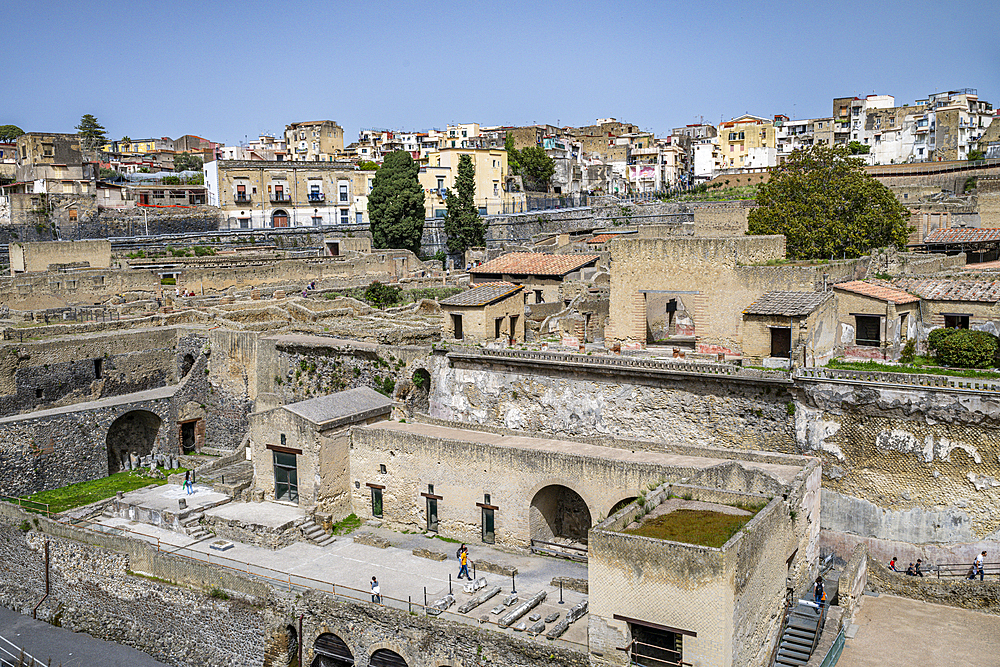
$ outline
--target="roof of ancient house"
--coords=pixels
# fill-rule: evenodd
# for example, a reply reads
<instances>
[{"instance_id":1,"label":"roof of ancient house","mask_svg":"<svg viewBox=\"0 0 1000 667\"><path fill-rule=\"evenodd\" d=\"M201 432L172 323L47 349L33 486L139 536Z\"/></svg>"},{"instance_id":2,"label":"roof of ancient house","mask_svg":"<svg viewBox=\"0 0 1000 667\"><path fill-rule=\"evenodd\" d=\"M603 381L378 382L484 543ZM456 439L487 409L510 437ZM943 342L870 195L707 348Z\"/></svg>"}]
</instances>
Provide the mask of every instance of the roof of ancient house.
<instances>
[{"instance_id":1,"label":"roof of ancient house","mask_svg":"<svg viewBox=\"0 0 1000 667\"><path fill-rule=\"evenodd\" d=\"M586 243L591 244L601 244L618 237L622 235L618 233L601 233L587 239Z\"/></svg>"},{"instance_id":2,"label":"roof of ancient house","mask_svg":"<svg viewBox=\"0 0 1000 667\"><path fill-rule=\"evenodd\" d=\"M321 427L328 428L365 419L372 416L390 413L393 401L368 387L361 387L283 406L289 411Z\"/></svg>"},{"instance_id":3,"label":"roof of ancient house","mask_svg":"<svg viewBox=\"0 0 1000 667\"><path fill-rule=\"evenodd\" d=\"M862 281L852 281L833 285L832 287L838 289L877 299L882 301L891 302L897 304L905 304L914 302L918 302L920 298L904 291L883 285Z\"/></svg>"},{"instance_id":4,"label":"roof of ancient house","mask_svg":"<svg viewBox=\"0 0 1000 667\"><path fill-rule=\"evenodd\" d=\"M778 291L765 294L744 310L744 314L757 315L806 316L812 312L825 301L833 297L831 292L796 292Z\"/></svg>"},{"instance_id":5,"label":"roof of ancient house","mask_svg":"<svg viewBox=\"0 0 1000 667\"><path fill-rule=\"evenodd\" d=\"M1000 241L1000 228L938 228L926 236L925 243L930 244L951 244L960 243L993 242Z\"/></svg>"},{"instance_id":6,"label":"roof of ancient house","mask_svg":"<svg viewBox=\"0 0 1000 667\"><path fill-rule=\"evenodd\" d=\"M925 279L921 280L913 279L897 279L892 282L895 286L918 295L922 298L933 301L955 301L988 302L994 303L1000 301L1000 281L969 281Z\"/></svg>"},{"instance_id":7,"label":"roof of ancient house","mask_svg":"<svg viewBox=\"0 0 1000 667\"><path fill-rule=\"evenodd\" d=\"M553 275L562 276L594 262L599 259L599 255L593 254L567 254L561 255L542 253L509 253L471 269L470 273L477 274Z\"/></svg>"},{"instance_id":8,"label":"roof of ancient house","mask_svg":"<svg viewBox=\"0 0 1000 667\"><path fill-rule=\"evenodd\" d=\"M503 299L521 290L521 286L505 282L491 282L479 284L469 290L452 296L440 301L440 306L485 306Z\"/></svg>"}]
</instances>

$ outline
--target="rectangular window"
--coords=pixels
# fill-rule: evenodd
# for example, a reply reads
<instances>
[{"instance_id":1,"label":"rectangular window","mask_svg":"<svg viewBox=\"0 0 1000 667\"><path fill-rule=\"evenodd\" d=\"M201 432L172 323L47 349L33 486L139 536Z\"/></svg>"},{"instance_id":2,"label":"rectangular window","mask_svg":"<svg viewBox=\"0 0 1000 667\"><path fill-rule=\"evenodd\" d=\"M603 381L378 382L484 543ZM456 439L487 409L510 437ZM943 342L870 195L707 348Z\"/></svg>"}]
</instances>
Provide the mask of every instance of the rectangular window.
<instances>
[{"instance_id":1,"label":"rectangular window","mask_svg":"<svg viewBox=\"0 0 1000 667\"><path fill-rule=\"evenodd\" d=\"M381 518L383 515L383 496L381 488L371 487L371 493L372 515L377 518Z\"/></svg>"},{"instance_id":2,"label":"rectangular window","mask_svg":"<svg viewBox=\"0 0 1000 667\"><path fill-rule=\"evenodd\" d=\"M859 346L872 346L877 347L881 345L880 321L880 316L868 316L856 315L856 344Z\"/></svg>"},{"instance_id":3,"label":"rectangular window","mask_svg":"<svg viewBox=\"0 0 1000 667\"><path fill-rule=\"evenodd\" d=\"M356 224L360 225L363 224L363 212L356 212Z\"/></svg>"},{"instance_id":4,"label":"rectangular window","mask_svg":"<svg viewBox=\"0 0 1000 667\"><path fill-rule=\"evenodd\" d=\"M946 314L944 317L944 324L945 328L953 328L968 329L970 322L970 316L961 314Z\"/></svg>"},{"instance_id":5,"label":"rectangular window","mask_svg":"<svg viewBox=\"0 0 1000 667\"><path fill-rule=\"evenodd\" d=\"M682 664L683 652L682 633L662 626L654 628L652 624L629 622L629 626L632 642L629 646L629 655L631 664L646 667L664 667Z\"/></svg>"},{"instance_id":6,"label":"rectangular window","mask_svg":"<svg viewBox=\"0 0 1000 667\"><path fill-rule=\"evenodd\" d=\"M343 207L340 211L340 224L344 225L349 224L349 209Z\"/></svg>"},{"instance_id":7,"label":"rectangular window","mask_svg":"<svg viewBox=\"0 0 1000 667\"><path fill-rule=\"evenodd\" d=\"M275 482L275 500L298 503L297 470L296 455L277 451L273 451L273 455Z\"/></svg>"},{"instance_id":8,"label":"rectangular window","mask_svg":"<svg viewBox=\"0 0 1000 667\"><path fill-rule=\"evenodd\" d=\"M344 202L349 202L349 191L348 184L342 182L339 186L339 201Z\"/></svg>"},{"instance_id":9,"label":"rectangular window","mask_svg":"<svg viewBox=\"0 0 1000 667\"><path fill-rule=\"evenodd\" d=\"M321 216L312 216L312 225L315 226L322 226L323 221Z\"/></svg>"}]
</instances>

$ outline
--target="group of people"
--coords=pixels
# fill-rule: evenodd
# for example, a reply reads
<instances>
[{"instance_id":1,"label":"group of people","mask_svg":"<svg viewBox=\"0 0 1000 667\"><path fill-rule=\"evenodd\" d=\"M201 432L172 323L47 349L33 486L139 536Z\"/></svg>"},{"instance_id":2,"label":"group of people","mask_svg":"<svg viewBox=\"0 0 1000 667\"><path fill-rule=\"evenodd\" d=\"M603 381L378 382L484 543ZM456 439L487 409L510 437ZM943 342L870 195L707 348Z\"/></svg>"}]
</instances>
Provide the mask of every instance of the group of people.
<instances>
[{"instance_id":1,"label":"group of people","mask_svg":"<svg viewBox=\"0 0 1000 667\"><path fill-rule=\"evenodd\" d=\"M917 559L915 563L911 562L905 571L905 575L923 577L924 575L922 569L923 564L922 559ZM894 556L890 561L889 565L889 569L895 572L901 571L897 567L897 557Z\"/></svg>"},{"instance_id":2,"label":"group of people","mask_svg":"<svg viewBox=\"0 0 1000 667\"><path fill-rule=\"evenodd\" d=\"M308 298L308 292L316 289L316 285L315 281L311 281L311 282L307 284L305 288L302 292L302 298Z\"/></svg>"},{"instance_id":3,"label":"group of people","mask_svg":"<svg viewBox=\"0 0 1000 667\"><path fill-rule=\"evenodd\" d=\"M966 576L968 580L973 580L978 576L981 581L984 580L984 561L987 553L984 549L974 560ZM922 560L918 558L915 563L910 562L904 573L911 576L918 576L923 577L922 566ZM894 556L889 563L889 569L899 573L897 566L897 557Z\"/></svg>"},{"instance_id":4,"label":"group of people","mask_svg":"<svg viewBox=\"0 0 1000 667\"><path fill-rule=\"evenodd\" d=\"M458 579L467 578L470 582L472 579L468 571L469 561L469 552L467 546L463 543L455 554L459 562L460 568ZM371 602L378 604L382 604L382 599L380 585L376 577L372 576L370 585L371 589Z\"/></svg>"}]
</instances>

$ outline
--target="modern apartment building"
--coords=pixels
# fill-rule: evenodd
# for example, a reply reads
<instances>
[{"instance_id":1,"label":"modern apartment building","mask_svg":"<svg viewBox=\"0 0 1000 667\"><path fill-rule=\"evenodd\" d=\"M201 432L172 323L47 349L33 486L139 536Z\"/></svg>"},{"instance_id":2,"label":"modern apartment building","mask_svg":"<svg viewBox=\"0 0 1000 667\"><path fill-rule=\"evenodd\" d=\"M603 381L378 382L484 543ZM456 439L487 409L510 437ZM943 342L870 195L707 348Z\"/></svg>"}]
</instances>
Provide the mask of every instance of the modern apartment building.
<instances>
[{"instance_id":1,"label":"modern apartment building","mask_svg":"<svg viewBox=\"0 0 1000 667\"><path fill-rule=\"evenodd\" d=\"M747 114L723 123L718 128L718 142L724 169L735 169L748 167L752 156L758 161L763 153L758 149L771 149L776 152L776 140L774 121L768 119ZM757 164L753 166L774 166L769 164Z\"/></svg>"},{"instance_id":2,"label":"modern apartment building","mask_svg":"<svg viewBox=\"0 0 1000 667\"><path fill-rule=\"evenodd\" d=\"M507 153L504 149L445 148L429 154L427 165L420 168L419 179L425 193L425 205L427 218L444 217L446 209L445 192L454 186L459 160L462 155L471 156L475 170L475 202L482 215L492 215L508 211L523 210L524 194L507 192L507 176L508 170Z\"/></svg>"},{"instance_id":3,"label":"modern apartment building","mask_svg":"<svg viewBox=\"0 0 1000 667\"><path fill-rule=\"evenodd\" d=\"M217 160L203 165L208 204L220 207L228 215L230 228L247 229L251 228L314 227L348 224L367 224L367 198L373 184L374 172L360 171L348 162L316 162L308 163Z\"/></svg>"}]
</instances>

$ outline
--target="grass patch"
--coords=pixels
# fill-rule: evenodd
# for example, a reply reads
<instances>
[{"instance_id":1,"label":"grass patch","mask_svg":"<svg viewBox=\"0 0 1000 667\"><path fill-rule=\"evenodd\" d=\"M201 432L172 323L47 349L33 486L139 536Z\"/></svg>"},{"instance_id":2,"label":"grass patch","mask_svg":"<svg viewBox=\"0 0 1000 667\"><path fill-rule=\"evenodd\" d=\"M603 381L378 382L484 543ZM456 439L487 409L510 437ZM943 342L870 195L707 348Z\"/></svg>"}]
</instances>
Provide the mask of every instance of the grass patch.
<instances>
[{"instance_id":1,"label":"grass patch","mask_svg":"<svg viewBox=\"0 0 1000 667\"><path fill-rule=\"evenodd\" d=\"M340 521L334 523L332 531L334 535L346 535L352 532L361 526L362 523L360 518L356 514L352 513Z\"/></svg>"},{"instance_id":2,"label":"grass patch","mask_svg":"<svg viewBox=\"0 0 1000 667\"><path fill-rule=\"evenodd\" d=\"M1000 370L973 369L955 368L939 366L934 358L925 356L916 356L911 364L887 364L874 361L850 362L837 359L832 359L826 364L826 368L860 371L939 375L973 378L994 379L1000 379Z\"/></svg>"},{"instance_id":3,"label":"grass patch","mask_svg":"<svg viewBox=\"0 0 1000 667\"><path fill-rule=\"evenodd\" d=\"M178 584L170 580L165 579L152 575L141 573L126 569L126 574L131 576L138 577L159 583L174 586L178 586Z\"/></svg>"},{"instance_id":4,"label":"grass patch","mask_svg":"<svg viewBox=\"0 0 1000 667\"><path fill-rule=\"evenodd\" d=\"M638 528L622 530L626 533L652 538L720 548L747 523L752 519L754 515L733 515L707 510L678 509L657 517L645 520Z\"/></svg>"},{"instance_id":5,"label":"grass patch","mask_svg":"<svg viewBox=\"0 0 1000 667\"><path fill-rule=\"evenodd\" d=\"M463 287L434 287L430 288L416 288L404 290L400 293L398 301L391 306L404 305L417 302L421 299L441 300L465 291ZM366 288L359 287L343 290L338 290L324 293L326 299L335 299L342 296L352 298L374 306L366 298Z\"/></svg>"},{"instance_id":6,"label":"grass patch","mask_svg":"<svg viewBox=\"0 0 1000 667\"><path fill-rule=\"evenodd\" d=\"M432 535L428 534L427 537L432 538L451 543L461 544L462 542L457 539L446 537L440 535L436 533Z\"/></svg>"},{"instance_id":7,"label":"grass patch","mask_svg":"<svg viewBox=\"0 0 1000 667\"><path fill-rule=\"evenodd\" d=\"M699 188L674 197L662 199L665 201L721 201L755 199L759 190L759 184L745 185L735 185L737 177L732 177L733 187L719 187Z\"/></svg>"},{"instance_id":8,"label":"grass patch","mask_svg":"<svg viewBox=\"0 0 1000 667\"><path fill-rule=\"evenodd\" d=\"M50 512L57 513L116 496L117 491L128 492L153 484L162 485L167 483L167 479L150 477L141 471L124 471L100 479L73 484L57 489L40 492L21 498L36 503L48 504ZM166 475L186 472L184 468L163 471Z\"/></svg>"},{"instance_id":9,"label":"grass patch","mask_svg":"<svg viewBox=\"0 0 1000 667\"><path fill-rule=\"evenodd\" d=\"M215 587L210 590L209 595L210 597L221 600L230 600L230 595L226 592L220 588Z\"/></svg>"}]
</instances>

